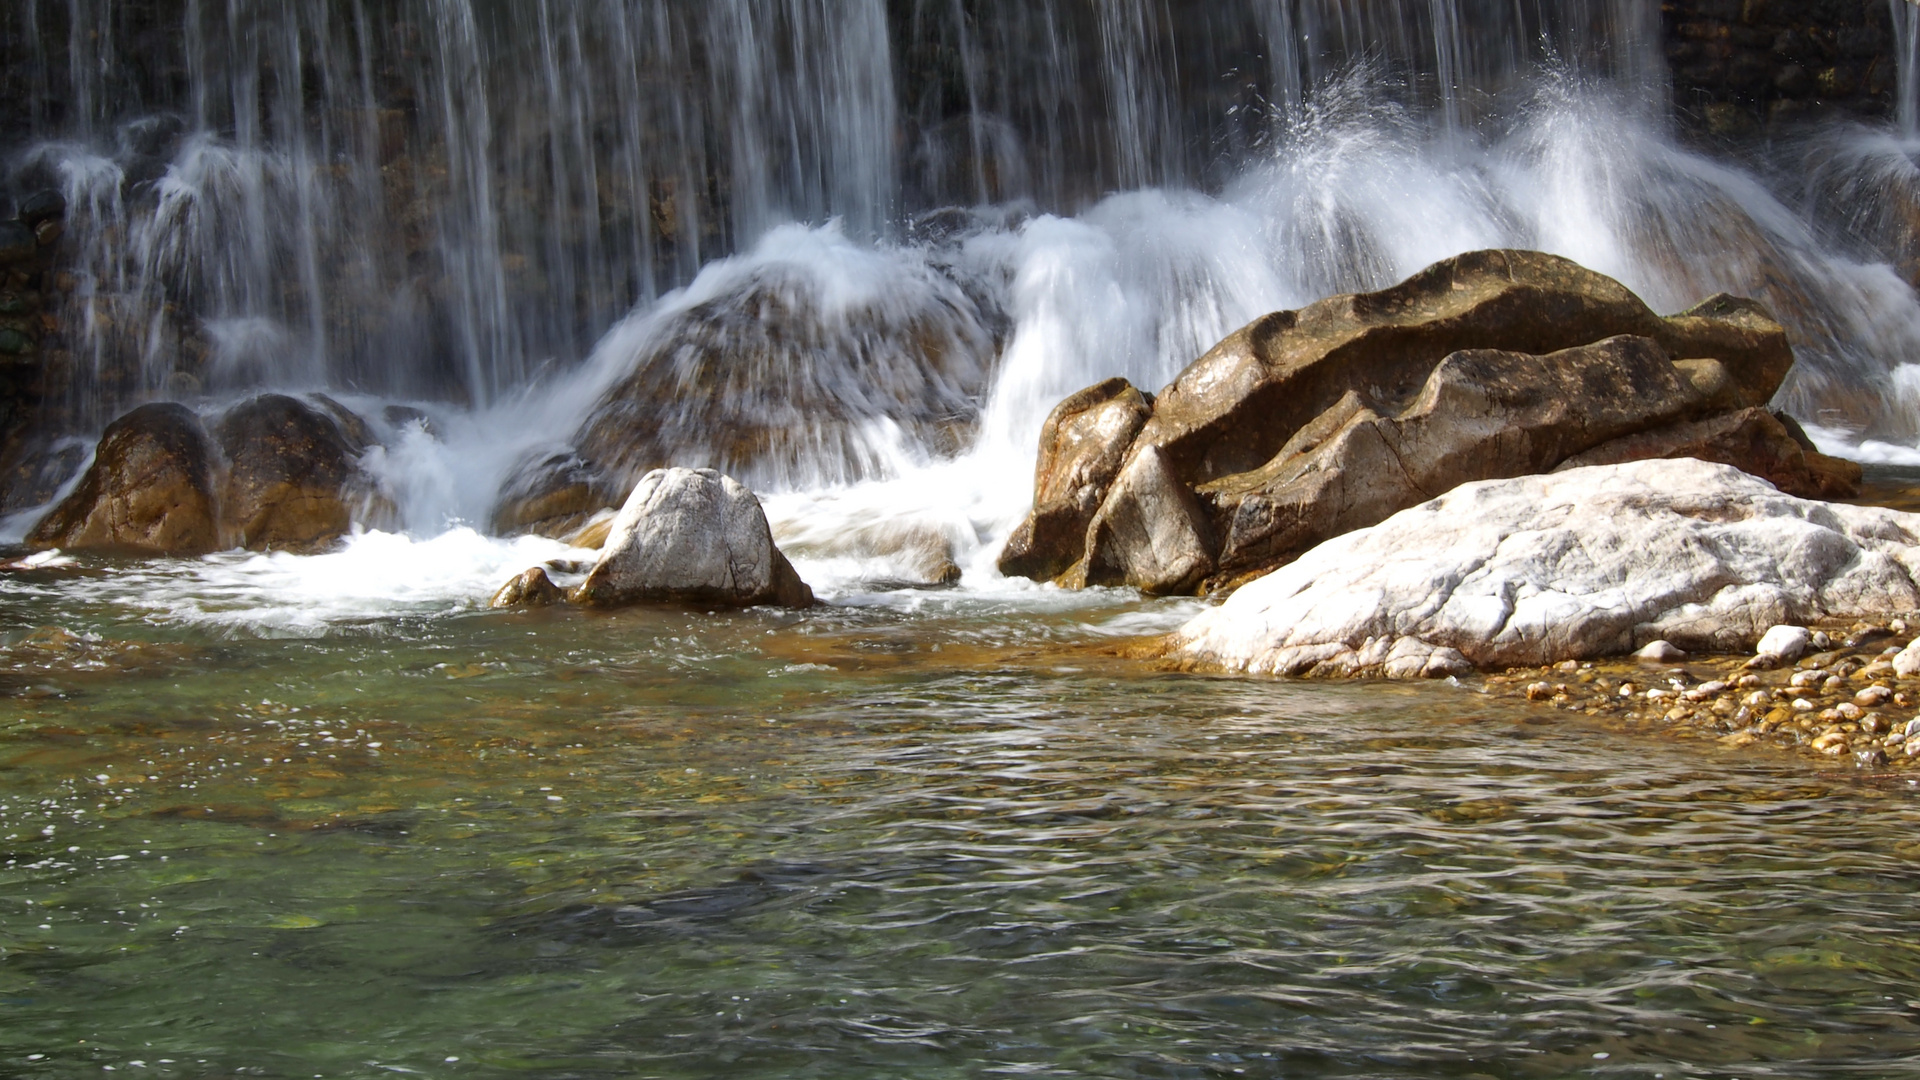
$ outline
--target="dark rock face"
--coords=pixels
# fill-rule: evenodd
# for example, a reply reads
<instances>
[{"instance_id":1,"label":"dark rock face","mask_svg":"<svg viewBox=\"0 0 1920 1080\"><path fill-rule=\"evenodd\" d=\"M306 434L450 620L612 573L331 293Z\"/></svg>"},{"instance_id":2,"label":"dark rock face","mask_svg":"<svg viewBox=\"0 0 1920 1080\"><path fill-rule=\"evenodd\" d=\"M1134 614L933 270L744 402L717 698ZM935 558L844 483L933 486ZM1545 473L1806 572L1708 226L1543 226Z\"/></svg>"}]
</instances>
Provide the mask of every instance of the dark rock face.
<instances>
[{"instance_id":1,"label":"dark rock face","mask_svg":"<svg viewBox=\"0 0 1920 1080\"><path fill-rule=\"evenodd\" d=\"M233 407L221 420L215 434L230 464L223 489L221 517L225 532L247 549L313 551L334 542L350 530L352 518L349 486L357 474L357 450L350 435L333 415L287 395L265 394Z\"/></svg>"},{"instance_id":2,"label":"dark rock face","mask_svg":"<svg viewBox=\"0 0 1920 1080\"><path fill-rule=\"evenodd\" d=\"M27 539L32 546L85 550L123 550L143 554L194 555L215 550L219 545L216 491L216 451L197 414L178 404L150 404L133 410L110 425L102 437L94 460L77 489L46 516Z\"/></svg>"},{"instance_id":3,"label":"dark rock face","mask_svg":"<svg viewBox=\"0 0 1920 1080\"><path fill-rule=\"evenodd\" d=\"M1848 116L1877 117L1891 113L1897 77L1892 22L1886 0L1665 0L1661 6L1665 50L1673 78L1675 103L1684 122L1718 136L1739 139L1758 137L1792 127Z\"/></svg>"},{"instance_id":4,"label":"dark rock face","mask_svg":"<svg viewBox=\"0 0 1920 1080\"><path fill-rule=\"evenodd\" d=\"M1817 454L1765 408L1794 362L1784 331L1753 301L1719 295L1671 319L1657 316L1620 284L1558 257L1531 252L1485 250L1446 260L1387 290L1327 299L1299 311L1268 314L1222 341L1150 401L1116 379L1072 396L1056 410L1043 435L1034 509L1002 554L1002 571L1078 584L1131 584L1149 592L1219 591L1284 564L1325 539L1377 522L1466 482L1547 472L1562 464L1695 455L1752 470L1792 492L1834 497L1858 485L1857 470Z\"/></svg>"}]
</instances>

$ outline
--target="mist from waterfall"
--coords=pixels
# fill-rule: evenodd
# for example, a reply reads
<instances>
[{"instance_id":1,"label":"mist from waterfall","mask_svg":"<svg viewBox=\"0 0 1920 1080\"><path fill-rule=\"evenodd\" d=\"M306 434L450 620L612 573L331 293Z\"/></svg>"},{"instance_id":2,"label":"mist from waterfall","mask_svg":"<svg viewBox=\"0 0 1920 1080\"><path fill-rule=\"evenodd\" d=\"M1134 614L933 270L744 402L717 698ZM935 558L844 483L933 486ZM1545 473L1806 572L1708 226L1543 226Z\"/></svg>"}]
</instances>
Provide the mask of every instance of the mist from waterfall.
<instances>
[{"instance_id":1,"label":"mist from waterfall","mask_svg":"<svg viewBox=\"0 0 1920 1080\"><path fill-rule=\"evenodd\" d=\"M132 401L168 397L208 406L264 387L329 391L373 412L384 399L418 403L434 424L393 427L368 461L413 536L484 522L504 476L529 453L570 448L609 389L641 387L650 439L623 470L664 463L723 466L765 493L784 543L832 557L835 536L905 520L948 537L977 581L1027 501L1037 430L1055 400L1112 374L1154 390L1227 332L1268 311L1389 284L1440 258L1480 247L1539 247L1619 278L1659 310L1678 310L1718 290L1760 296L1790 327L1801 360L1777 404L1841 437L1908 446L1920 438L1920 305L1920 138L1915 137L1915 13L1892 0L1903 60L1898 124L1839 125L1742 160L1691 149L1674 130L1651 1L1237 0L751 2L391 0L281 4L180 2L177 25L142 25L106 0L29 0L9 18L35 51L34 139L5 160L12 193L53 182L66 193L79 357L73 412L95 426Z\"/></svg>"}]
</instances>

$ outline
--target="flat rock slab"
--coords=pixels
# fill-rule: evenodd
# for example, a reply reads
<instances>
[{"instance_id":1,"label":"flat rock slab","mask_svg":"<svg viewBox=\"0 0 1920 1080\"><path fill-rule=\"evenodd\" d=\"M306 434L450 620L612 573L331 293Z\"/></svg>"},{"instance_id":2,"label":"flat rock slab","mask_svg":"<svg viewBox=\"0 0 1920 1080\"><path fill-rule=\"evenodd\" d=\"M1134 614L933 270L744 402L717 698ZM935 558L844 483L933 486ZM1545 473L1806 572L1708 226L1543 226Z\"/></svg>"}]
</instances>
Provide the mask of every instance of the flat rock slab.
<instances>
[{"instance_id":1,"label":"flat rock slab","mask_svg":"<svg viewBox=\"0 0 1920 1080\"><path fill-rule=\"evenodd\" d=\"M1277 674L1380 674L1405 677L1454 673L1468 663L1485 669L1622 655L1660 639L1688 652L1746 652L1774 625L1910 612L1920 608L1920 515L1799 499L1732 467L1687 458L1582 468L1548 475L1471 483L1368 527L1319 544L1296 561L1243 587L1218 608L1199 616L1167 641L1171 655L1195 667Z\"/></svg>"}]
</instances>

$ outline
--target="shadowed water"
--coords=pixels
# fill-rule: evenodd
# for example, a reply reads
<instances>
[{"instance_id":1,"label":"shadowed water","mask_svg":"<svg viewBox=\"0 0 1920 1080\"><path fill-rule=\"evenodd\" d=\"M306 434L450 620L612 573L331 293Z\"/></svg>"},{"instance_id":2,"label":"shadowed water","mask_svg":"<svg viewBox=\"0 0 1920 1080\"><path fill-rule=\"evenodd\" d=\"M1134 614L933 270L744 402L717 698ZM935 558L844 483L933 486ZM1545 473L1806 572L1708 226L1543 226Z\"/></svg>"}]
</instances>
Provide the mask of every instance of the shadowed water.
<instances>
[{"instance_id":1,"label":"shadowed water","mask_svg":"<svg viewBox=\"0 0 1920 1080\"><path fill-rule=\"evenodd\" d=\"M1770 1077L1908 1075L1920 1057L1919 954L1910 935L1919 813L1907 792L1789 760L1607 730L1483 699L1472 686L1330 685L1166 675L1110 654L1117 640L1176 621L1189 609L1110 594L984 600L961 592L867 596L808 613L340 614L321 636L289 639L133 603L194 563L18 574L0 600L9 641L0 683L0 1075L431 1076ZM57 619L80 638L21 632Z\"/></svg>"}]
</instances>

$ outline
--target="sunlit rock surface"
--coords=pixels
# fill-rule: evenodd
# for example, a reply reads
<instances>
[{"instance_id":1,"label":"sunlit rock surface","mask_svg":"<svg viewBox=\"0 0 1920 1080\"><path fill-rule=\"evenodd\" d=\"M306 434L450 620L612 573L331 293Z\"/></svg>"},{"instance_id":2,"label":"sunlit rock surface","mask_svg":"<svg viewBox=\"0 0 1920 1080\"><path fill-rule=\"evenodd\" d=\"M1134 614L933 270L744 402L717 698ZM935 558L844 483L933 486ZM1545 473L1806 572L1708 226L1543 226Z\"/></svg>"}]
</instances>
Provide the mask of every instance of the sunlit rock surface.
<instances>
[{"instance_id":1,"label":"sunlit rock surface","mask_svg":"<svg viewBox=\"0 0 1920 1080\"><path fill-rule=\"evenodd\" d=\"M75 549L115 549L147 554L197 555L218 547L217 457L215 447L198 415L179 404L149 404L133 410L106 427L93 462L76 489L41 520L27 539L30 546Z\"/></svg>"},{"instance_id":2,"label":"sunlit rock surface","mask_svg":"<svg viewBox=\"0 0 1920 1080\"><path fill-rule=\"evenodd\" d=\"M600 557L571 599L587 606L606 607L647 602L804 607L813 603L812 593L774 543L765 514L753 493L736 481L713 470L673 468L646 473L615 519Z\"/></svg>"},{"instance_id":3,"label":"sunlit rock surface","mask_svg":"<svg viewBox=\"0 0 1920 1080\"><path fill-rule=\"evenodd\" d=\"M364 421L342 408L323 409L284 394L264 394L233 407L220 420L214 434L228 461L221 499L221 520L228 539L252 550L313 551L334 542L350 530L359 455L369 440Z\"/></svg>"},{"instance_id":4,"label":"sunlit rock surface","mask_svg":"<svg viewBox=\"0 0 1920 1080\"><path fill-rule=\"evenodd\" d=\"M1223 339L1152 398L1115 379L1068 397L1043 429L1033 508L1000 555L1002 572L1067 583L1131 584L1150 591L1224 591L1287 562L1323 539L1370 524L1466 482L1544 472L1589 452L1601 463L1691 454L1746 468L1799 495L1837 497L1857 491L1858 469L1818 454L1788 424L1764 411L1795 361L1784 330L1754 301L1719 294L1672 318L1658 316L1621 283L1560 257L1533 251L1488 250L1445 259L1387 290L1339 296L1263 317ZM1152 475L1197 497L1203 520L1191 526L1163 523L1188 535L1177 575L1155 547L1134 542L1143 529L1102 529L1137 493L1119 481L1149 454L1158 460ZM1183 519L1188 499L1156 498Z\"/></svg>"},{"instance_id":5,"label":"sunlit rock surface","mask_svg":"<svg viewBox=\"0 0 1920 1080\"><path fill-rule=\"evenodd\" d=\"M1586 468L1553 474L1467 484L1379 523L1323 543L1292 563L1244 587L1168 639L1171 654L1195 666L1273 674L1336 673L1407 674L1388 665L1389 654L1448 649L1484 668L1624 654L1662 638L1689 653L1748 650L1773 625L1911 611L1920 605L1920 515L1798 499L1730 466L1677 458Z\"/></svg>"}]
</instances>

